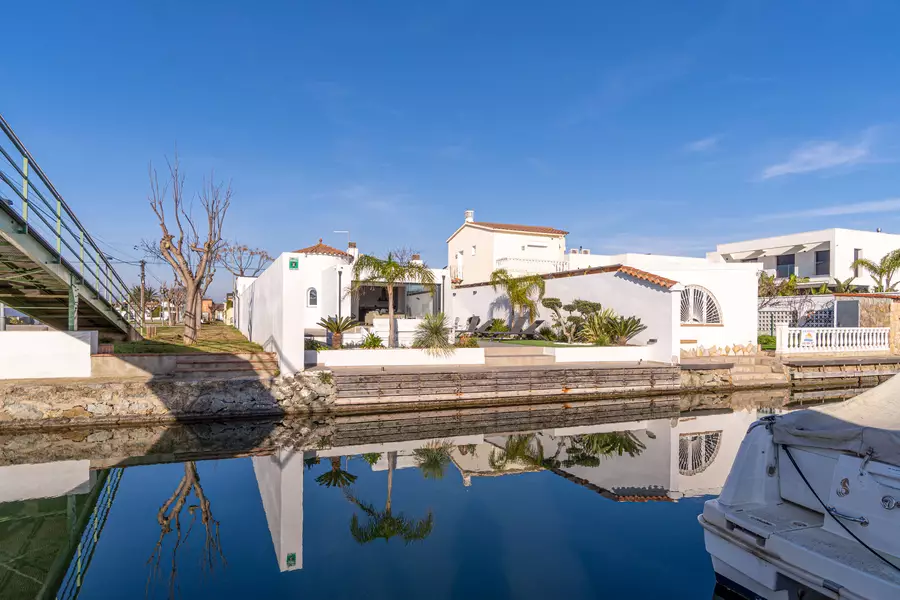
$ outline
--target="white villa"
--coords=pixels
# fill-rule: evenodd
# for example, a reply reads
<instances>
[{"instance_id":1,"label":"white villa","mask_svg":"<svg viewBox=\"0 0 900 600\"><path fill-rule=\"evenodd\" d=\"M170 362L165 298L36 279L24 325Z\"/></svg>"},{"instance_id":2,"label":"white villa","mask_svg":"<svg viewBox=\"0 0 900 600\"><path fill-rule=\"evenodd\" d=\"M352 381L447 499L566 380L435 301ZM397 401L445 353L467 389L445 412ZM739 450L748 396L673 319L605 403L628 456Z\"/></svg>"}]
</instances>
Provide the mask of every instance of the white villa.
<instances>
[{"instance_id":1,"label":"white villa","mask_svg":"<svg viewBox=\"0 0 900 600\"><path fill-rule=\"evenodd\" d=\"M876 282L863 270L851 268L851 264L857 259L864 258L878 262L885 254L900 248L900 235L869 231L835 228L717 245L716 251L708 253L709 260L733 263L754 263L779 280L793 275L810 280L798 286L818 288L825 284L833 286L835 278L841 281L853 278L852 283L860 288L874 289Z\"/></svg>"},{"instance_id":2,"label":"white villa","mask_svg":"<svg viewBox=\"0 0 900 600\"><path fill-rule=\"evenodd\" d=\"M448 257L453 275L452 314L455 321L463 325L470 316L509 319L509 308L500 291L494 291L487 282L493 269L506 268L514 275L539 274L545 279L546 297L555 297L567 302L577 299L595 301L623 316L638 316L648 329L633 340L634 344L654 346L646 360L673 362L690 349L754 345L757 337L757 281L759 265L728 262L705 258L625 253L616 255L591 254L583 250L566 252L566 231L548 227L476 222L472 210L465 212L465 221L448 240ZM550 321L549 311L545 309L537 317Z\"/></svg>"},{"instance_id":3,"label":"white villa","mask_svg":"<svg viewBox=\"0 0 900 600\"><path fill-rule=\"evenodd\" d=\"M320 239L317 244L291 252L282 253L259 277L238 277L235 282L234 299L234 325L251 341L259 343L268 351L278 352L281 372L288 374L303 370L305 341L307 336L325 340L325 332L318 324L321 319L332 316L353 318L361 323L360 331L344 336L346 342L359 341L366 332L376 333L385 341L388 337L388 310L386 288L376 282L360 286L358 293L350 293L353 282L353 264L360 257L356 244L351 241L346 251L327 245ZM397 345L409 345L415 328L426 314L443 311L449 287L450 274L448 269L432 269L435 282L434 291L428 291L420 283L408 282L396 285L394 296ZM419 255L413 255L412 260L420 260Z\"/></svg>"},{"instance_id":4,"label":"white villa","mask_svg":"<svg viewBox=\"0 0 900 600\"><path fill-rule=\"evenodd\" d=\"M589 267L600 263L592 259L589 249L578 248L566 251L566 231L550 227L484 222L475 222L473 210L466 210L464 223L447 239L448 253L448 263L454 283L474 283L487 281L494 270L505 269L514 276L532 273L549 273Z\"/></svg>"}]
</instances>

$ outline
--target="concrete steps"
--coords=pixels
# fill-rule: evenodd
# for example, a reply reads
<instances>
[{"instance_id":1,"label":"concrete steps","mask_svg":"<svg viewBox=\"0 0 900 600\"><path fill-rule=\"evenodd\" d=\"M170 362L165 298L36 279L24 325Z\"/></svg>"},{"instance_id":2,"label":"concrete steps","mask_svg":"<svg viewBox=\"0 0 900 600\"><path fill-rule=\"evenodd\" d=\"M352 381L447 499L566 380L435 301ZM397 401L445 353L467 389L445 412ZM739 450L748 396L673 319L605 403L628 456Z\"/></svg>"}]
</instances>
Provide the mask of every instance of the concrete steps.
<instances>
[{"instance_id":1,"label":"concrete steps","mask_svg":"<svg viewBox=\"0 0 900 600\"><path fill-rule=\"evenodd\" d=\"M551 354L544 354L544 347L531 346L527 346L505 345L507 346L493 346L485 348L485 366L494 366L498 367L503 366L527 366L550 365L555 364L555 356Z\"/></svg>"},{"instance_id":2,"label":"concrete steps","mask_svg":"<svg viewBox=\"0 0 900 600\"><path fill-rule=\"evenodd\" d=\"M197 353L177 356L174 376L181 379L264 378L274 377L278 372L278 359L274 353L216 354Z\"/></svg>"}]
</instances>

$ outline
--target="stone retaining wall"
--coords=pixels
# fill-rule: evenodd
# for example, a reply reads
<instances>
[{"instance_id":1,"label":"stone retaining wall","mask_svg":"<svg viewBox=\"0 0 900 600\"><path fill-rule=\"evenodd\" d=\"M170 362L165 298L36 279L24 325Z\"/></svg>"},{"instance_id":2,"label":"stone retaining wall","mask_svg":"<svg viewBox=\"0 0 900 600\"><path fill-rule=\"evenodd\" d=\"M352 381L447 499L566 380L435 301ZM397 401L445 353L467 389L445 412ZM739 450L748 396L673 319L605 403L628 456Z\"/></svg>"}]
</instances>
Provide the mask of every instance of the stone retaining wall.
<instances>
[{"instance_id":1,"label":"stone retaining wall","mask_svg":"<svg viewBox=\"0 0 900 600\"><path fill-rule=\"evenodd\" d=\"M85 380L25 382L0 382L0 429L126 422L157 422L325 412L334 401L334 385L328 372L313 372L269 379L228 379L195 381L149 380Z\"/></svg>"}]
</instances>

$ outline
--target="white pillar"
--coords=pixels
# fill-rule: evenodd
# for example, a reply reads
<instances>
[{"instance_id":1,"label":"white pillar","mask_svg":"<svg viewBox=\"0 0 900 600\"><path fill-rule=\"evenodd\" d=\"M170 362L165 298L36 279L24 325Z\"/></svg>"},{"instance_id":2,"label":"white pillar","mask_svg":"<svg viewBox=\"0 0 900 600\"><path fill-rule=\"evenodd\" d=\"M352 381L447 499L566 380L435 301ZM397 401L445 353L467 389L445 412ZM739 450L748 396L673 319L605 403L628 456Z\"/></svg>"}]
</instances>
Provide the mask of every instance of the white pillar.
<instances>
[{"instance_id":1,"label":"white pillar","mask_svg":"<svg viewBox=\"0 0 900 600\"><path fill-rule=\"evenodd\" d=\"M6 331L6 308L4 304L0 302L0 331Z\"/></svg>"}]
</instances>

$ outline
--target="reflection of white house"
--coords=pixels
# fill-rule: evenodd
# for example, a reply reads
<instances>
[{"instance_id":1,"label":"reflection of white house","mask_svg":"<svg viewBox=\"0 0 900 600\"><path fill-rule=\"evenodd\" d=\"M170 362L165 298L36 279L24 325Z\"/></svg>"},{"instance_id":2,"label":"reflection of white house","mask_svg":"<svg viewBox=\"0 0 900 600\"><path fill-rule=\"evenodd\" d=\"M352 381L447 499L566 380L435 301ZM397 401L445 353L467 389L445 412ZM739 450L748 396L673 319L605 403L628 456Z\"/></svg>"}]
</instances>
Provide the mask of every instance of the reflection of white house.
<instances>
[{"instance_id":1,"label":"reflection of white house","mask_svg":"<svg viewBox=\"0 0 900 600\"><path fill-rule=\"evenodd\" d=\"M729 472L748 427L758 418L757 410L720 414L688 415L675 419L664 419L545 430L537 433L535 443L540 443L544 458L556 455L560 461L566 460L566 437L594 433L629 432L645 447L641 453L633 457L626 454L601 458L599 466L563 466L554 471L570 480L594 490L609 498L619 501L675 500L684 497L718 494ZM488 436L483 443L464 453L457 449L452 450L453 461L463 477L464 485L471 485L472 477L489 477L540 470L523 463L505 463L499 471L492 459L500 454L506 442L505 436Z\"/></svg>"},{"instance_id":2,"label":"reflection of white house","mask_svg":"<svg viewBox=\"0 0 900 600\"><path fill-rule=\"evenodd\" d=\"M375 332L385 340L388 336L388 309L386 288L376 282L359 286L358 293L350 293L353 282L353 265L359 255L355 244L351 242L346 252L327 245L320 239L317 244L291 252L282 253L258 278L238 277L235 282L234 299L234 318L236 327L251 340L278 354L282 373L293 373L304 368L304 336L309 335L324 338L325 333L318 324L321 319L331 316L355 318L363 325L357 332L345 335L346 342L357 341L367 332ZM432 268L435 284L434 291L425 290L421 284L410 281L397 284L394 291L394 313L397 324L397 340L400 345L409 345L414 330L424 315L445 310L445 295L449 282L449 270ZM413 255L412 260L421 262L418 255Z\"/></svg>"},{"instance_id":3,"label":"reflection of white house","mask_svg":"<svg viewBox=\"0 0 900 600\"><path fill-rule=\"evenodd\" d=\"M273 455L253 457L252 461L265 513L280 571L298 570L302 568L303 516L303 491L304 453L288 449L279 451Z\"/></svg>"},{"instance_id":4,"label":"reflection of white house","mask_svg":"<svg viewBox=\"0 0 900 600\"><path fill-rule=\"evenodd\" d=\"M60 496L85 494L91 491L96 482L96 472L90 470L90 460L81 460L77 461L65 461L27 465L14 465L0 467L0 503L13 502L32 499L61 497Z\"/></svg>"},{"instance_id":5,"label":"reflection of white house","mask_svg":"<svg viewBox=\"0 0 900 600\"><path fill-rule=\"evenodd\" d=\"M809 282L801 283L799 287L819 287L824 283L833 285L835 277L842 281L852 278L855 285L872 288L877 284L867 272L851 268L851 264L857 259L864 258L878 262L886 254L900 248L900 235L838 228L785 235L716 245L716 251L707 254L711 259L729 262L752 263L779 279L795 275L800 278L809 278Z\"/></svg>"}]
</instances>

